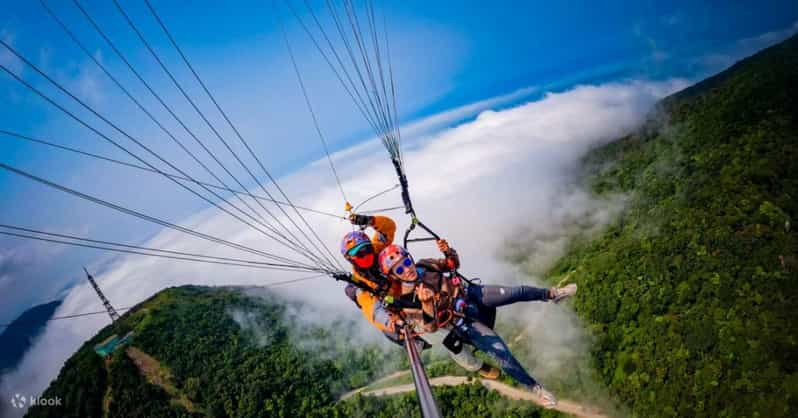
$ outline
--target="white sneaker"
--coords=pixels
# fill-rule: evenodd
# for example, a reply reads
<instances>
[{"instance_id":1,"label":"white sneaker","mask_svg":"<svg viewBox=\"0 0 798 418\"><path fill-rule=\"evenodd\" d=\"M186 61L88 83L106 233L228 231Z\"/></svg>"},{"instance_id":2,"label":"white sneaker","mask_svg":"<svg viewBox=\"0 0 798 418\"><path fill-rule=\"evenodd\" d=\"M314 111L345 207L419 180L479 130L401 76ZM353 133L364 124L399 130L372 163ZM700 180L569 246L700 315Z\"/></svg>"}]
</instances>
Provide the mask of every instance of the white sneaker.
<instances>
[{"instance_id":1,"label":"white sneaker","mask_svg":"<svg viewBox=\"0 0 798 418\"><path fill-rule=\"evenodd\" d=\"M558 303L563 300L574 295L577 291L577 284L569 284L559 288L555 287L550 289L551 295L551 299L554 303Z\"/></svg>"},{"instance_id":2,"label":"white sneaker","mask_svg":"<svg viewBox=\"0 0 798 418\"><path fill-rule=\"evenodd\" d=\"M539 404L548 409L552 408L557 405L557 400L555 396L550 392L543 388L540 384L536 384L532 389L532 393L537 396Z\"/></svg>"}]
</instances>

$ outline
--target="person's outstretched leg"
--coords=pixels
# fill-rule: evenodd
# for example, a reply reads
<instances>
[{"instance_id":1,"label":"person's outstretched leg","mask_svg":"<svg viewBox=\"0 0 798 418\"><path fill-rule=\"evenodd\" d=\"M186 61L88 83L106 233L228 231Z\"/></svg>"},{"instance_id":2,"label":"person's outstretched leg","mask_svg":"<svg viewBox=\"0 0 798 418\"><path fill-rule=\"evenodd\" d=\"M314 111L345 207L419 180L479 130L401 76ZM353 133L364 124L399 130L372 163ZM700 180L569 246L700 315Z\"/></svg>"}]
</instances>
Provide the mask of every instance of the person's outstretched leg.
<instances>
[{"instance_id":1,"label":"person's outstretched leg","mask_svg":"<svg viewBox=\"0 0 798 418\"><path fill-rule=\"evenodd\" d=\"M459 331L464 334L473 345L494 359L501 368L510 376L538 396L540 402L545 406L550 407L556 405L556 399L551 393L547 391L530 375L526 371L523 367L512 354L509 348L503 340L491 329L480 322L476 321L474 322L468 322L458 326Z\"/></svg>"},{"instance_id":2,"label":"person's outstretched leg","mask_svg":"<svg viewBox=\"0 0 798 418\"><path fill-rule=\"evenodd\" d=\"M576 285L572 284L561 288L554 288L548 289L522 285L522 286L477 285L472 285L468 287L468 297L479 304L489 307L498 307L519 302L534 301L547 301L552 300L557 302L576 293Z\"/></svg>"},{"instance_id":3,"label":"person's outstretched leg","mask_svg":"<svg viewBox=\"0 0 798 418\"><path fill-rule=\"evenodd\" d=\"M498 307L524 301L547 301L549 298L549 290L530 286L510 286L488 285L473 285L468 287L468 292L469 298L484 306L491 307Z\"/></svg>"},{"instance_id":4,"label":"person's outstretched leg","mask_svg":"<svg viewBox=\"0 0 798 418\"><path fill-rule=\"evenodd\" d=\"M531 388L538 383L531 377L514 357L504 341L495 332L485 325L480 322L476 322L465 323L459 326L459 331L465 335L470 343L493 358L503 370L521 384L529 386Z\"/></svg>"},{"instance_id":5,"label":"person's outstretched leg","mask_svg":"<svg viewBox=\"0 0 798 418\"><path fill-rule=\"evenodd\" d=\"M434 346L439 345L445 348L450 357L454 361L464 369L470 372L475 372L479 370L483 367L483 360L476 357L470 348L461 346L459 351L457 353L453 352L450 348L445 346L443 343L450 330L448 329L438 329L436 332L426 333L422 336L428 343Z\"/></svg>"}]
</instances>

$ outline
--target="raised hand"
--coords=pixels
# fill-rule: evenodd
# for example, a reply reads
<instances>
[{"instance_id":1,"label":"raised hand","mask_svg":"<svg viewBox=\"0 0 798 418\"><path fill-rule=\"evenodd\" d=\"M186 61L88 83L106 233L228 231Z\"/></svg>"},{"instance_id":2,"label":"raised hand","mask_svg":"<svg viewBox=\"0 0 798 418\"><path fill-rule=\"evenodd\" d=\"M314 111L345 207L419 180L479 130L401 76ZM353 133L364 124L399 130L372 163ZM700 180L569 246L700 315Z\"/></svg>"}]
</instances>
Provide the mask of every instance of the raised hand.
<instances>
[{"instance_id":1,"label":"raised hand","mask_svg":"<svg viewBox=\"0 0 798 418\"><path fill-rule=\"evenodd\" d=\"M354 225L363 226L367 226L371 224L372 223L373 217L371 216L352 213L349 217L350 222Z\"/></svg>"}]
</instances>

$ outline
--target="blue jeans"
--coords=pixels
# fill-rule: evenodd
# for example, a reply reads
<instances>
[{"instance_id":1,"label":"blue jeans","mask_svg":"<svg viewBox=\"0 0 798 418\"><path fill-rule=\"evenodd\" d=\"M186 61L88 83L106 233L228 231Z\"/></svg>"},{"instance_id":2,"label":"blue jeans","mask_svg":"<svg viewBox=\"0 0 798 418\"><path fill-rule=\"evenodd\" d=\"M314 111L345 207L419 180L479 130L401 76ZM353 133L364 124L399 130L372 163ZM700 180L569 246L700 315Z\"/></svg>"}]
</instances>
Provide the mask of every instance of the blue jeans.
<instances>
[{"instance_id":1,"label":"blue jeans","mask_svg":"<svg viewBox=\"0 0 798 418\"><path fill-rule=\"evenodd\" d=\"M535 379L529 375L523 367L513 355L505 342L492 329L495 323L497 307L503 306L519 302L534 301L547 301L549 297L549 290L527 286L469 285L467 289L467 298L469 303L473 304L474 309L471 314L472 320L464 322L457 326L459 334L468 342L494 359L503 371L518 382L530 388L536 384Z\"/></svg>"},{"instance_id":2,"label":"blue jeans","mask_svg":"<svg viewBox=\"0 0 798 418\"><path fill-rule=\"evenodd\" d=\"M467 288L467 298L469 302L475 304L478 312L477 319L491 328L495 326L496 312L496 308L514 303L528 301L545 301L549 300L549 290L545 289L528 286L510 286L488 285L469 285Z\"/></svg>"},{"instance_id":3,"label":"blue jeans","mask_svg":"<svg viewBox=\"0 0 798 418\"><path fill-rule=\"evenodd\" d=\"M457 332L471 344L491 357L502 369L505 373L520 383L527 386L529 390L537 383L534 378L530 376L519 362L512 354L509 348L503 340L488 326L478 321L467 321L457 326Z\"/></svg>"},{"instance_id":4,"label":"blue jeans","mask_svg":"<svg viewBox=\"0 0 798 418\"><path fill-rule=\"evenodd\" d=\"M510 286L488 285L470 285L467 290L469 299L474 302L487 307L498 307L524 301L547 301L549 298L549 290L545 289L528 286Z\"/></svg>"}]
</instances>

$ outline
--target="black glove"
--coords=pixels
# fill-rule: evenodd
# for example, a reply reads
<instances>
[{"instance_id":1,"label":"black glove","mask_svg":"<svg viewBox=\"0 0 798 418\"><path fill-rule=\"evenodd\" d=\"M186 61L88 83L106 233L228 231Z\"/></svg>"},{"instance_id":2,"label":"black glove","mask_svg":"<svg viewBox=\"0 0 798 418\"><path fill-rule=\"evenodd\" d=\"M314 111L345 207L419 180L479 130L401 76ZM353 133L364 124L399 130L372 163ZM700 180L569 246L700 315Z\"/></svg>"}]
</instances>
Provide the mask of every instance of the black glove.
<instances>
[{"instance_id":1,"label":"black glove","mask_svg":"<svg viewBox=\"0 0 798 418\"><path fill-rule=\"evenodd\" d=\"M404 336L403 331L405 326L406 326L405 322L401 319L399 319L393 322L393 329L396 334L400 336Z\"/></svg>"},{"instance_id":2,"label":"black glove","mask_svg":"<svg viewBox=\"0 0 798 418\"><path fill-rule=\"evenodd\" d=\"M339 272L337 273L333 273L332 276L336 281L343 281L350 282L351 280L351 274L349 273Z\"/></svg>"},{"instance_id":3,"label":"black glove","mask_svg":"<svg viewBox=\"0 0 798 418\"><path fill-rule=\"evenodd\" d=\"M413 341L416 346L417 352L419 352L419 354L423 351L428 349L432 347L427 341L422 338L418 337L415 337Z\"/></svg>"},{"instance_id":4,"label":"black glove","mask_svg":"<svg viewBox=\"0 0 798 418\"><path fill-rule=\"evenodd\" d=\"M366 226L371 225L371 224L373 220L373 216L355 214L351 214L349 218L351 223L354 225L362 226Z\"/></svg>"}]
</instances>

